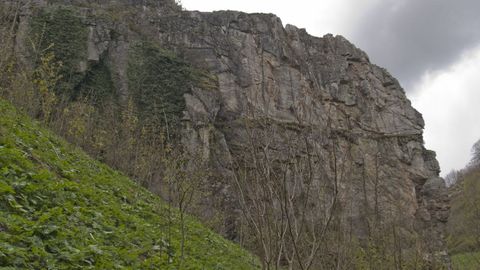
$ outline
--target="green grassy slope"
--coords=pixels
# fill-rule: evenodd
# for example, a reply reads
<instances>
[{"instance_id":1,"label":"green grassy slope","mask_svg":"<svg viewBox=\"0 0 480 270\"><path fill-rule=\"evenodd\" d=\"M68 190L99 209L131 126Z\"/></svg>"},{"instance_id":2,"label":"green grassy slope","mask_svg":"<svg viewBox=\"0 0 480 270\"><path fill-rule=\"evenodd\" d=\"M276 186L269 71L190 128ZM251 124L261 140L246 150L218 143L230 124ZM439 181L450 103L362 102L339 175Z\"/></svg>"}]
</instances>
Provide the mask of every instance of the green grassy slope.
<instances>
[{"instance_id":1,"label":"green grassy slope","mask_svg":"<svg viewBox=\"0 0 480 270\"><path fill-rule=\"evenodd\" d=\"M68 144L15 110L10 104L0 100L0 269L225 269L257 269L256 259L238 246L213 233L191 218L187 218L187 230L184 259L181 261L180 242L181 237L178 211L169 209L165 203L121 174L90 158L81 151Z\"/></svg>"},{"instance_id":2,"label":"green grassy slope","mask_svg":"<svg viewBox=\"0 0 480 270\"><path fill-rule=\"evenodd\" d=\"M464 253L456 254L452 256L452 264L453 270L478 270L480 267L480 252L472 252L470 253Z\"/></svg>"}]
</instances>

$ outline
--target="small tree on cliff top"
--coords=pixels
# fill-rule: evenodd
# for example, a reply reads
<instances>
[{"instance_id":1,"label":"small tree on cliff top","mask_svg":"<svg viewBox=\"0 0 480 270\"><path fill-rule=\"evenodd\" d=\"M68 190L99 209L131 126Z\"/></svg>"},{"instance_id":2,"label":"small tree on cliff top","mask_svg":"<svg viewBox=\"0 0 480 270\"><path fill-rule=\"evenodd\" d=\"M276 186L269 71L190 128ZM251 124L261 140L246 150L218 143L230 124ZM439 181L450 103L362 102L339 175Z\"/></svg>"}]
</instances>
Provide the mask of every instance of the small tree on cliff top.
<instances>
[{"instance_id":1,"label":"small tree on cliff top","mask_svg":"<svg viewBox=\"0 0 480 270\"><path fill-rule=\"evenodd\" d=\"M480 162L480 140L479 140L473 145L472 150L472 159L471 161L473 165L479 164Z\"/></svg>"}]
</instances>

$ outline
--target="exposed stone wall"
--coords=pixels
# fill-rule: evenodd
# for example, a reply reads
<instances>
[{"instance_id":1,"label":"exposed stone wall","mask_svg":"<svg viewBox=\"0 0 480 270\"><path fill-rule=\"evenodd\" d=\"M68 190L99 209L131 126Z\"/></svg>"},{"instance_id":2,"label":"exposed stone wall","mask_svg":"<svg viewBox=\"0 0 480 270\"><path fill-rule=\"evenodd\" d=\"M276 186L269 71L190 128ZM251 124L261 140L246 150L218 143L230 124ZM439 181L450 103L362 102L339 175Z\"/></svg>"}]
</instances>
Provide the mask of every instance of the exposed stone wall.
<instances>
[{"instance_id":1,"label":"exposed stone wall","mask_svg":"<svg viewBox=\"0 0 480 270\"><path fill-rule=\"evenodd\" d=\"M341 184L343 191L343 204L349 219L354 221L358 236L365 237L366 225L362 216L366 213L357 206L366 204L373 205L373 186L375 181L380 181L382 189L379 200L383 202L380 210L384 216L391 215L402 221L404 226L419 231L433 255L447 260L443 233L448 214L448 204L443 180L438 178L439 166L434 153L424 149L422 135L424 124L421 114L414 109L397 80L382 68L370 63L368 56L341 36L326 35L322 38L310 36L305 30L288 25L284 28L278 17L267 14L248 14L230 11L209 13L189 12L177 17L159 18L157 22L159 39L161 43L175 50L197 65L207 69L217 75L220 87L216 97L205 100L205 96L200 89L187 98L188 116L197 131L190 136L202 138L196 142L216 151L210 155L229 158L245 148L246 139L242 137L242 126L235 123L244 118L267 118L283 126L295 126L298 133L308 133L307 137L315 144L325 139L325 130L329 129L343 136L342 143L348 143L351 154L348 161L353 164L348 169L348 175ZM362 190L362 183L367 180L366 196ZM217 163L220 171L229 171L224 165ZM199 115L211 115L203 120L197 120ZM218 128L205 130L210 125ZM305 149L298 149L299 153L305 153ZM210 136L211 140L205 140L205 136Z\"/></svg>"},{"instance_id":2,"label":"exposed stone wall","mask_svg":"<svg viewBox=\"0 0 480 270\"><path fill-rule=\"evenodd\" d=\"M231 181L232 169L228 162L242 155L248 143L242 123L246 120L266 119L278 127L277 135L292 138L308 138L307 145L291 140L297 147L298 155L307 155L309 144L318 149L320 155L327 157L338 151L343 153L345 175L340 182L340 197L345 219L354 224L354 232L359 239L368 237L368 221L364 216L378 204L376 210L386 222L401 221L401 225L410 231L416 231L430 251L428 255L448 262L444 240L444 229L448 216L448 203L443 180L438 178L439 168L434 153L424 148L422 135L424 124L421 114L414 109L397 80L385 70L371 63L365 53L340 36L327 35L321 38L311 36L305 30L289 25L284 27L278 17L270 14L248 14L230 11L208 13L196 12L162 12L162 5L158 5L155 12L147 12L129 20L135 21L135 30L126 20L113 24L101 20L89 22L88 61L99 61L100 57L107 54L110 59L117 90L123 96L129 92L125 77L127 56L129 45L141 36L145 36L176 53L195 66L210 71L218 80L218 88L212 89L195 88L185 96L187 108L185 112L184 145L192 149L201 149L204 157L219 174L211 188L217 190L219 202L211 202L212 209L206 209L205 214L223 211L234 219L237 214L236 193ZM275 139L276 159L281 160L287 150ZM223 232L234 235L236 221L227 221ZM337 150L328 149L333 133L337 141ZM332 175L332 167L327 165L325 175ZM111 35L111 30L115 30L115 40ZM143 0L132 3L143 5ZM69 5L71 1L59 1ZM323 181L319 176L316 181Z\"/></svg>"}]
</instances>

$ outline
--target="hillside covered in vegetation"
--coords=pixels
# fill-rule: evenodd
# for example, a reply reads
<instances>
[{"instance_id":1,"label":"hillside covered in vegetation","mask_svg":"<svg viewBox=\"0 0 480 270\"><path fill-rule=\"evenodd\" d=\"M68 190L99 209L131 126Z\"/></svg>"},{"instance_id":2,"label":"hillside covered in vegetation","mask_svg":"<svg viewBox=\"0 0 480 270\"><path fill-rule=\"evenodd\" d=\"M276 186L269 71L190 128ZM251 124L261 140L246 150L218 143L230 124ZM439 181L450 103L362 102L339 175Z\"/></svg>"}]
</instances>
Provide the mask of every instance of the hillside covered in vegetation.
<instances>
[{"instance_id":1,"label":"hillside covered in vegetation","mask_svg":"<svg viewBox=\"0 0 480 270\"><path fill-rule=\"evenodd\" d=\"M454 269L478 269L480 262L480 141L474 145L472 150L473 156L470 164L460 171L453 171L447 177L453 184L449 189L451 205L451 212L447 228L449 252L452 256L452 260Z\"/></svg>"},{"instance_id":2,"label":"hillside covered in vegetation","mask_svg":"<svg viewBox=\"0 0 480 270\"><path fill-rule=\"evenodd\" d=\"M257 269L256 259L241 248L209 230L190 217L186 217L182 225L179 212L126 177L89 157L17 111L8 103L0 100L0 269L231 269Z\"/></svg>"},{"instance_id":3,"label":"hillside covered in vegetation","mask_svg":"<svg viewBox=\"0 0 480 270\"><path fill-rule=\"evenodd\" d=\"M251 269L257 267L254 257L218 236L224 236L257 255L263 269L442 269L450 266L445 240L445 229L449 214L448 195L435 154L424 147L422 115L412 107L400 83L384 69L370 62L368 55L342 36L313 37L303 29L284 24L273 14L248 14L234 11L202 12L184 10L175 0L67 0L17 1L0 1L0 97L89 155L91 159L27 120L2 103L2 167L6 167L2 189L2 231L0 263L17 268L178 269ZM117 170L147 189L149 193L105 165ZM218 235L205 229L186 214L195 217Z\"/></svg>"}]
</instances>

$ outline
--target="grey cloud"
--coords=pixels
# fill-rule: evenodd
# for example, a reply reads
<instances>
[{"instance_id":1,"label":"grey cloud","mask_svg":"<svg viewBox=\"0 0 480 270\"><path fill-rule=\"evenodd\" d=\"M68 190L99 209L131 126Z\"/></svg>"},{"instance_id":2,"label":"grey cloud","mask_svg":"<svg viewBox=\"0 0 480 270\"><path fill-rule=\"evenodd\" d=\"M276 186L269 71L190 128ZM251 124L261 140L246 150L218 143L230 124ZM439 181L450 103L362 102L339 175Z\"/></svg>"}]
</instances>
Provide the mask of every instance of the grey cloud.
<instances>
[{"instance_id":1,"label":"grey cloud","mask_svg":"<svg viewBox=\"0 0 480 270\"><path fill-rule=\"evenodd\" d=\"M442 69L451 64L466 50L480 44L480 1L476 0L383 0L374 6L373 5L348 36L360 47L369 54L373 62L385 67L403 84L407 92L426 70L434 71Z\"/></svg>"}]
</instances>

